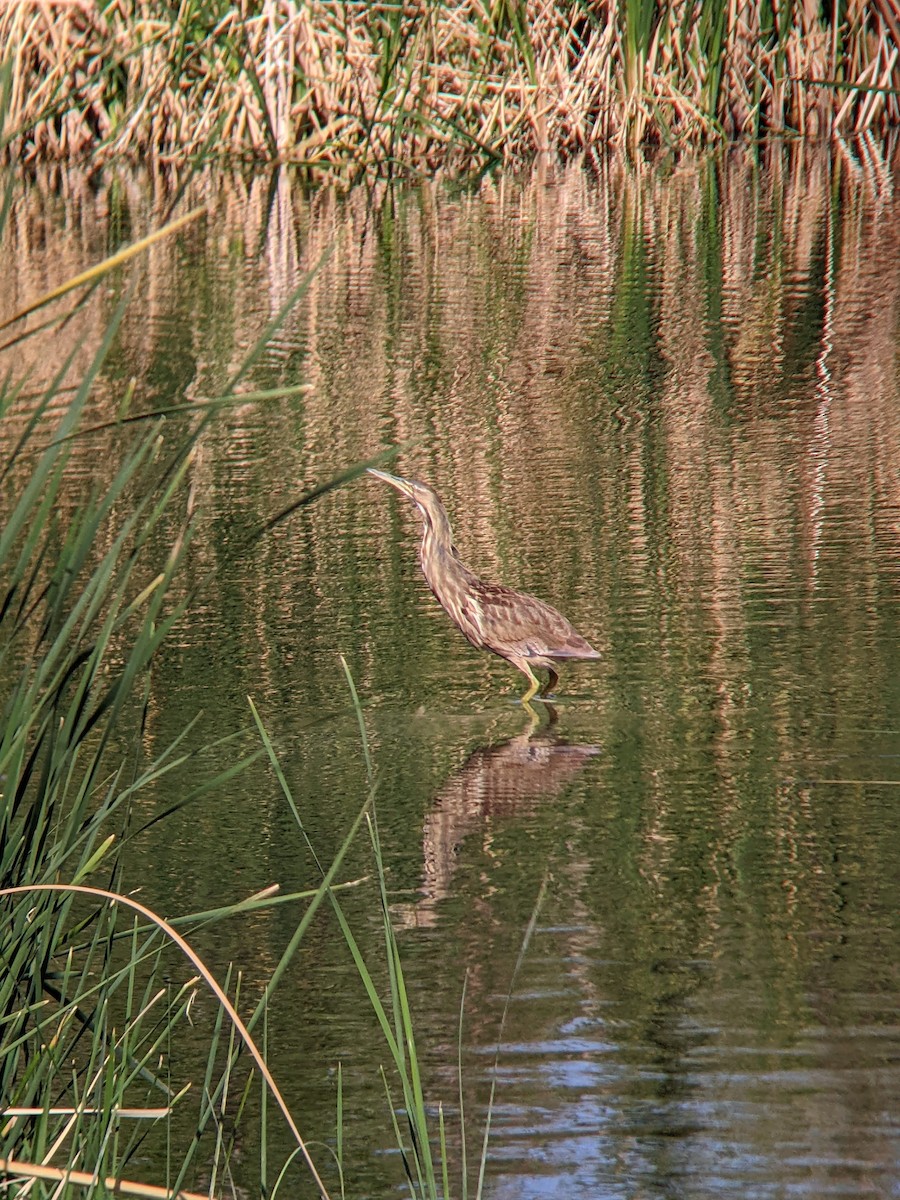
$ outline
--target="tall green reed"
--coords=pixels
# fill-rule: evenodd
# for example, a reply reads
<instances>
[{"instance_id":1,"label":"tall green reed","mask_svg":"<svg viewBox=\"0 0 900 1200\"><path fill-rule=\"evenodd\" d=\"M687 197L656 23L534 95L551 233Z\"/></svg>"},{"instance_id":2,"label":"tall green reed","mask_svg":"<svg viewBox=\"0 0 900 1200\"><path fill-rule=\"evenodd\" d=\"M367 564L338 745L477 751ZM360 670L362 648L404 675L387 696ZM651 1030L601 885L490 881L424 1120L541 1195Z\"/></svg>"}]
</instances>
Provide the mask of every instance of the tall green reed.
<instances>
[{"instance_id":1,"label":"tall green reed","mask_svg":"<svg viewBox=\"0 0 900 1200\"><path fill-rule=\"evenodd\" d=\"M20 1177L24 1191L64 1183L59 1171L128 1179L130 1164L155 1127L188 1103L188 1088L174 1087L156 1065L179 1042L199 979L215 988L209 972L167 924L124 895L119 848L137 833L136 801L151 788L158 792L170 773L197 761L199 752L186 748L191 726L149 757L143 739L153 660L193 597L177 580L194 532L195 515L185 498L195 447L216 411L254 395L235 391L311 279L307 275L233 374L226 393L214 401L90 425L86 416L130 299L129 290L115 306L91 363L71 394L63 392L75 351L62 363L40 396L27 402L10 353L24 334L11 335L5 347L9 364L0 381L0 484L4 517L0 533L0 704L0 1158L6 1178ZM268 1068L219 988L219 1018L209 1040L206 1077L197 1097L197 1126L220 1118L231 1075L216 1068L222 1040L240 1034L264 1077ZM154 240L178 230L190 214L27 305L6 323L9 327L78 288L87 288ZM73 461L74 446L112 428L118 457L110 471L85 484ZM235 737L219 739L214 748L238 753L224 768L201 779L182 803L188 803L243 771L262 752L241 753ZM178 1190L197 1160L200 1138L169 1160L166 1185ZM198 972L175 985L166 981L173 942ZM238 903L187 919L191 924L235 915L249 906ZM273 1082L266 1078L303 1154L306 1147ZM148 923L121 928L121 910L132 908ZM275 903L276 897L257 897L254 904Z\"/></svg>"}]
</instances>

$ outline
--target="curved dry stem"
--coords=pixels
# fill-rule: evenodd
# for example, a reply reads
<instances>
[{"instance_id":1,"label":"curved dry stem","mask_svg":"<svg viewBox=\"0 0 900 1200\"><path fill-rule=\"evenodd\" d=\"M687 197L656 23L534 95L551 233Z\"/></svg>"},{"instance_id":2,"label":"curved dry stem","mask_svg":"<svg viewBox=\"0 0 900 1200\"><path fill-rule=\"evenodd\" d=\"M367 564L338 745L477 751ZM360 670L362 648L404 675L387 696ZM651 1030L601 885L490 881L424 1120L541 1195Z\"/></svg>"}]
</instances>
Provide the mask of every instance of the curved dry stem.
<instances>
[{"instance_id":1,"label":"curved dry stem","mask_svg":"<svg viewBox=\"0 0 900 1200\"><path fill-rule=\"evenodd\" d=\"M35 892L51 892L88 895L122 905L140 914L157 927L179 948L206 983L224 1009L258 1068L287 1123L323 1200L330 1200L328 1192L317 1170L306 1144L272 1075L259 1048L226 994L199 956L182 936L164 919L134 899L103 889L84 885L66 884L33 884L0 889L0 896L22 895Z\"/></svg>"},{"instance_id":2,"label":"curved dry stem","mask_svg":"<svg viewBox=\"0 0 900 1200\"><path fill-rule=\"evenodd\" d=\"M100 1179L91 1173L67 1168L57 1168L47 1165L0 1158L0 1172L4 1175L19 1175L32 1179L40 1179L88 1188L96 1187ZM140 1200L208 1200L207 1195L181 1190L173 1194L170 1189L111 1177L102 1180L104 1189L114 1195L136 1197Z\"/></svg>"}]
</instances>

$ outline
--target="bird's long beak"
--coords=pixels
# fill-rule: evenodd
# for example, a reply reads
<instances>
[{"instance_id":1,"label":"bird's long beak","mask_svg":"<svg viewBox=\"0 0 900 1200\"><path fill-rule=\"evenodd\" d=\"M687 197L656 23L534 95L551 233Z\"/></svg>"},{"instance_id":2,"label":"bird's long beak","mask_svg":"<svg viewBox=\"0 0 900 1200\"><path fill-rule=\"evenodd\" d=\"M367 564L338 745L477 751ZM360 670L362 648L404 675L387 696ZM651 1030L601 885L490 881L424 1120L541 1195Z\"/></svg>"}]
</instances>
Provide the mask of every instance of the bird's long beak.
<instances>
[{"instance_id":1,"label":"bird's long beak","mask_svg":"<svg viewBox=\"0 0 900 1200\"><path fill-rule=\"evenodd\" d=\"M409 482L402 478L374 468L367 468L367 473L389 484L409 499L413 498L412 488Z\"/></svg>"}]
</instances>

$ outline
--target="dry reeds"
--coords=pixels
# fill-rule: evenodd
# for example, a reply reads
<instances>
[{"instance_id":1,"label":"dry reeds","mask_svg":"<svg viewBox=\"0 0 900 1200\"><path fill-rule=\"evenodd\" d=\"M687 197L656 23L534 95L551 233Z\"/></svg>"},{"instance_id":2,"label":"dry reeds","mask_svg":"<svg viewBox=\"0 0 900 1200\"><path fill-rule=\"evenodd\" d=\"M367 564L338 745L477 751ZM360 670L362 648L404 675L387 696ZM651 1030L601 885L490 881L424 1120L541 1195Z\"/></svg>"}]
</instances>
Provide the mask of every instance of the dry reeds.
<instances>
[{"instance_id":1,"label":"dry reeds","mask_svg":"<svg viewBox=\"0 0 900 1200\"><path fill-rule=\"evenodd\" d=\"M88 0L7 0L0 10L0 45L6 46L8 104L6 154L26 160L155 156L162 160L223 157L298 161L325 166L428 169L526 161L541 150L569 157L599 145L653 143L676 146L729 138L789 133L808 136L884 131L900 120L900 3L896 0L863 0L852 5L630 0L413 0L373 3L360 0L241 0L234 5L196 0L114 0L103 7Z\"/></svg>"}]
</instances>

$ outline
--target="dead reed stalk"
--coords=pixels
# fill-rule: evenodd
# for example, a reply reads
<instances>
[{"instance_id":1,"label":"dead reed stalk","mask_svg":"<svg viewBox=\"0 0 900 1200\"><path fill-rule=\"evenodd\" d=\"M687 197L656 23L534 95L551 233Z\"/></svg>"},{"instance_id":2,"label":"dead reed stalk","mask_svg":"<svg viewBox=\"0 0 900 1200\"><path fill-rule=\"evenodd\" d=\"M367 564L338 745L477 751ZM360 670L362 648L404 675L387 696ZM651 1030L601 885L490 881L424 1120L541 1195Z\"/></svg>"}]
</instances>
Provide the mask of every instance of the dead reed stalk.
<instances>
[{"instance_id":1,"label":"dead reed stalk","mask_svg":"<svg viewBox=\"0 0 900 1200\"><path fill-rule=\"evenodd\" d=\"M168 3L158 0L7 0L0 8L0 45L7 47L6 157L27 160L156 156L161 162L217 158L295 161L332 168L395 170L467 169L494 161L515 164L546 150L568 158L598 144L655 143L677 147L731 138L787 134L815 137L867 132L880 135L900 120L900 0L863 0L853 5L759 5L746 0L581 0L382 0L252 0Z\"/></svg>"}]
</instances>

